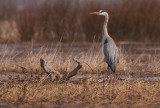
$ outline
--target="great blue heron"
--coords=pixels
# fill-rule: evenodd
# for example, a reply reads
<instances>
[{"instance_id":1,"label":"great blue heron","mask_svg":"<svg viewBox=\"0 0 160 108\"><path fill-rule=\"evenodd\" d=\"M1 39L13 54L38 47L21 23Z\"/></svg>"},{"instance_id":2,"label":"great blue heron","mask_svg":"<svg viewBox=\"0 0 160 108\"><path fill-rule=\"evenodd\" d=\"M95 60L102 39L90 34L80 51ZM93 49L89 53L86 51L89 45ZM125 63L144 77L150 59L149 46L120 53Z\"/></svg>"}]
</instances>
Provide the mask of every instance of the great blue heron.
<instances>
[{"instance_id":1,"label":"great blue heron","mask_svg":"<svg viewBox=\"0 0 160 108\"><path fill-rule=\"evenodd\" d=\"M109 16L107 12L103 10L98 11L100 12L91 12L90 14L102 15L105 16L105 20L103 25L102 40L103 49L104 55L105 56L104 59L105 61L108 65L108 69L107 78L109 75L109 67L113 72L114 73L115 73L117 65L119 62L119 52L117 47L113 39L109 36L107 28L107 24L109 19Z\"/></svg>"}]
</instances>

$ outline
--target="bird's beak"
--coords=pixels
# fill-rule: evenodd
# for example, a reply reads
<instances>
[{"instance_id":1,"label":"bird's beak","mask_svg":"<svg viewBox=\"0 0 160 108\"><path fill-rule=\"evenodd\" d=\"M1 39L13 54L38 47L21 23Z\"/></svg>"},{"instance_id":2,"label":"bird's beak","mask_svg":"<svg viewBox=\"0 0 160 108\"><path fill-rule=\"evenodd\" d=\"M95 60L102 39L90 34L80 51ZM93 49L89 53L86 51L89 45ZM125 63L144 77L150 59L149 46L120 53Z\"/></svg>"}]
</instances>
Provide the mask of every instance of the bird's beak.
<instances>
[{"instance_id":1,"label":"bird's beak","mask_svg":"<svg viewBox=\"0 0 160 108\"><path fill-rule=\"evenodd\" d=\"M91 14L98 14L100 12L90 12L92 13L88 13Z\"/></svg>"}]
</instances>

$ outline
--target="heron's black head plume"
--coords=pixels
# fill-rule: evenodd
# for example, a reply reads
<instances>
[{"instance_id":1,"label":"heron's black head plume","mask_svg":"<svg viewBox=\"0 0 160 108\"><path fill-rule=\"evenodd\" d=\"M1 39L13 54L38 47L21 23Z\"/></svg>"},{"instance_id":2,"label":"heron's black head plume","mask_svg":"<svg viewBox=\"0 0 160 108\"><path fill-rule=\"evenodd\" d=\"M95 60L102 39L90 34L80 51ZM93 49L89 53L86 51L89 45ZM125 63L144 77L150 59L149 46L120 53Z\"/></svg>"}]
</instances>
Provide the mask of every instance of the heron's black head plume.
<instances>
[{"instance_id":1,"label":"heron's black head plume","mask_svg":"<svg viewBox=\"0 0 160 108\"><path fill-rule=\"evenodd\" d=\"M99 13L107 12L105 10L100 10Z\"/></svg>"}]
</instances>

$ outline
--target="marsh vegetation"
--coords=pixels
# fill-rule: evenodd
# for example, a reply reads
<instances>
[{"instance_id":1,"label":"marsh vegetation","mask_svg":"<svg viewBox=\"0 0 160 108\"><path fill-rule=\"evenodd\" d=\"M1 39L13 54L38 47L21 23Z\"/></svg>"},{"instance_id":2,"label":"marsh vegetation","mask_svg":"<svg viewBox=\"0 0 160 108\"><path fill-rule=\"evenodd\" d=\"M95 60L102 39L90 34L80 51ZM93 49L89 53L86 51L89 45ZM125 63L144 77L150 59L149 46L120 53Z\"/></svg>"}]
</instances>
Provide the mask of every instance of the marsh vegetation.
<instances>
[{"instance_id":1,"label":"marsh vegetation","mask_svg":"<svg viewBox=\"0 0 160 108\"><path fill-rule=\"evenodd\" d=\"M115 0L61 0L33 0L25 0L31 4L26 5L25 2L19 5L15 3L19 0L0 0L0 107L70 107L68 108L75 107L160 107L160 44L158 43L160 40L160 4L159 0L140 0L125 0L121 1ZM106 10L109 14L108 32L115 41L120 51L120 62L118 65L115 75L111 75L109 80L106 79L107 67L107 63L101 63L103 59L101 40L103 17L91 16L88 12L102 10L100 9Z\"/></svg>"},{"instance_id":2,"label":"marsh vegetation","mask_svg":"<svg viewBox=\"0 0 160 108\"><path fill-rule=\"evenodd\" d=\"M109 14L110 18L109 19L109 26L108 24L109 34L117 41L145 41L149 42L154 41L158 41L160 40L159 36L160 32L160 8L159 10L160 5L159 0L153 0L149 1L143 0L139 1L135 0L129 0L120 1L116 0L112 3L111 0L100 1L94 0L77 0L79 1L71 0L45 0L40 4L38 0L36 1L27 0L31 2L29 6L24 6L24 8L19 8L14 1L10 2L10 0L4 0L6 1L0 0L0 38L2 42L12 42L16 43L21 42L32 42L30 41L39 42L57 42L59 41L67 43L68 42L84 42L101 41L101 34L103 21L103 17L91 16L89 12L101 10L101 9L106 10Z\"/></svg>"},{"instance_id":3,"label":"marsh vegetation","mask_svg":"<svg viewBox=\"0 0 160 108\"><path fill-rule=\"evenodd\" d=\"M159 99L160 101L159 92L160 94L159 87L159 70L160 66L159 62L159 51L157 48L159 44L126 44L119 43L118 46L121 50L120 51L121 58L117 70L116 75L117 79L113 79L111 74L112 79L107 81L103 82L103 78L106 77L106 73L107 65L104 63L98 66L98 65L102 60L103 56L101 50L101 43L87 44L82 45L78 44L60 44L42 44L30 45L25 44L20 46L14 45L6 45L0 48L4 52L1 52L1 62L0 75L4 77L0 80L0 98L1 106L19 106L24 107L28 106L65 107L87 107L85 106L95 107L99 106L104 107L127 107L131 106L136 107L155 106L155 107L159 106ZM40 65L40 58L43 58L50 66L54 70L58 71L63 75L72 71L77 65L72 59L76 57L82 64L82 67L74 77L70 78L70 80L62 83L50 80L46 80L41 84L41 73L43 73L43 70ZM137 45L141 47L137 48ZM150 47L151 49L147 48Z\"/></svg>"}]
</instances>

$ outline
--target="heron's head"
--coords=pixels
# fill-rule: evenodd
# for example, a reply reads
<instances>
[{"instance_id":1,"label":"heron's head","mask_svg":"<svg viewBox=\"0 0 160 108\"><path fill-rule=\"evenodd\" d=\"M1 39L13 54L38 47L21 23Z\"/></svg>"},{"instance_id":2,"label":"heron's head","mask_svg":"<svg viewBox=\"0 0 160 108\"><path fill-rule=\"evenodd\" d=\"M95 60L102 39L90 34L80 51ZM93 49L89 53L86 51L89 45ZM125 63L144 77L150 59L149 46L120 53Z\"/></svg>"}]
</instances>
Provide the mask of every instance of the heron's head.
<instances>
[{"instance_id":1,"label":"heron's head","mask_svg":"<svg viewBox=\"0 0 160 108\"><path fill-rule=\"evenodd\" d=\"M102 15L105 16L109 14L105 11L103 10L98 11L100 12L91 12L90 14Z\"/></svg>"}]
</instances>

